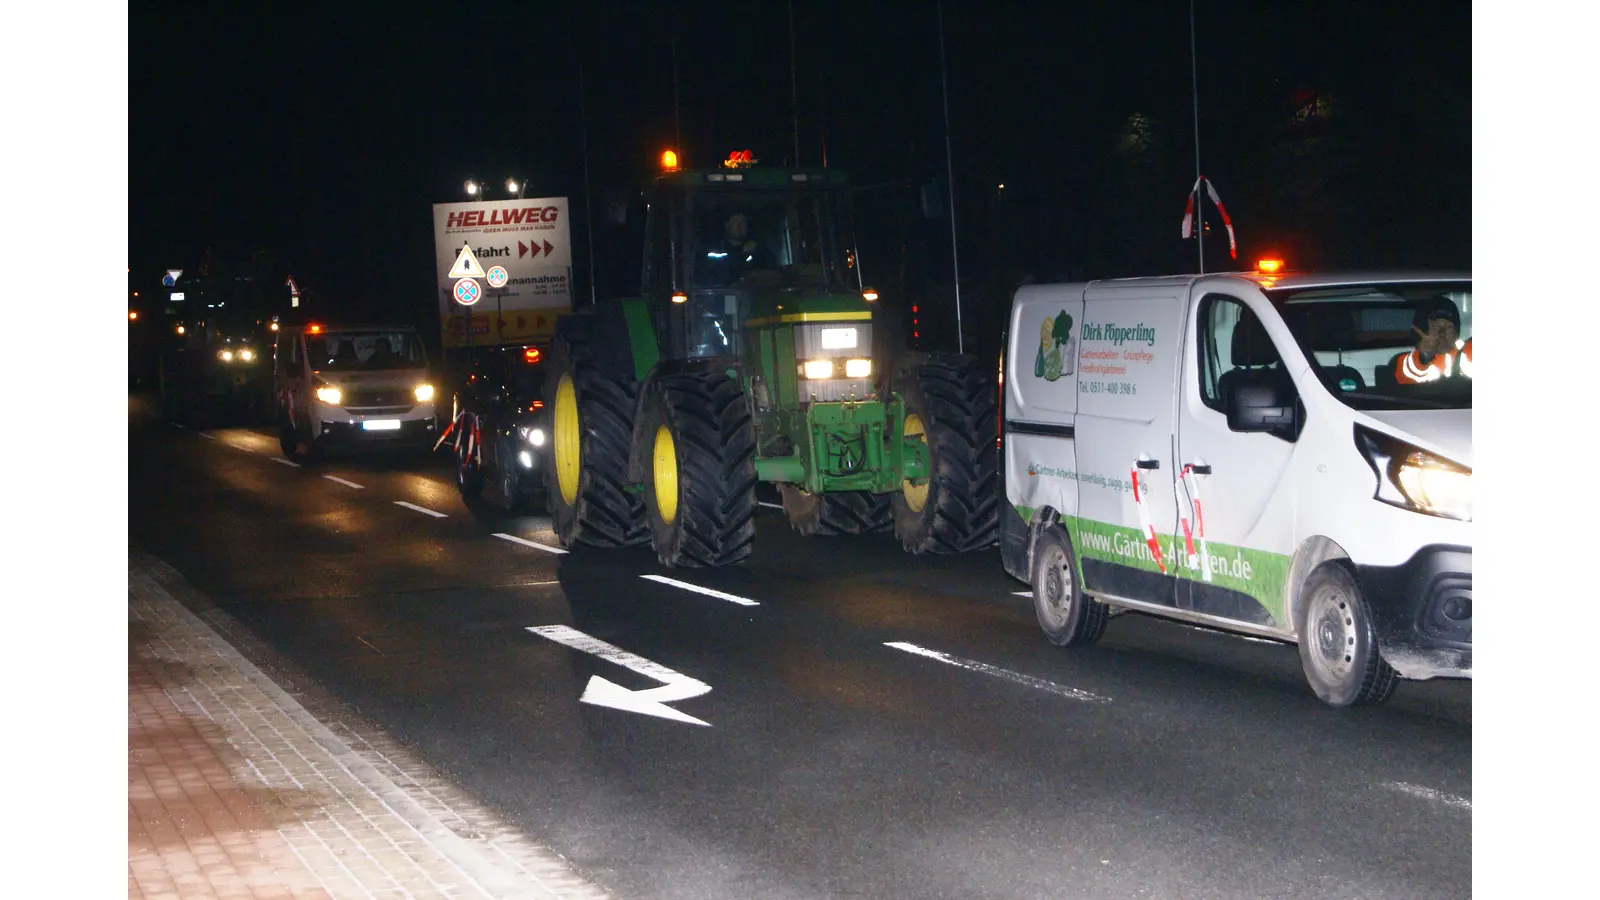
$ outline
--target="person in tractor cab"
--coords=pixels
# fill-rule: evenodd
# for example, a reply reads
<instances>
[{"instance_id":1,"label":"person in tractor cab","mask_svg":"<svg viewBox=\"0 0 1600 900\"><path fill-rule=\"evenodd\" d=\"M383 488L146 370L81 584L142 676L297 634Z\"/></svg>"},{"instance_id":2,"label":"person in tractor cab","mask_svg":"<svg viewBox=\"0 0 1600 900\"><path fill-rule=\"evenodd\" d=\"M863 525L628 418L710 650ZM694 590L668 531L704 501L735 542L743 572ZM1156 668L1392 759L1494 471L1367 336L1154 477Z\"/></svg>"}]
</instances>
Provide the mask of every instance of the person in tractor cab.
<instances>
[{"instance_id":1,"label":"person in tractor cab","mask_svg":"<svg viewBox=\"0 0 1600 900\"><path fill-rule=\"evenodd\" d=\"M725 220L721 239L709 244L706 254L706 271L711 282L722 285L732 285L754 272L774 270L776 263L774 255L756 236L751 228L748 214L742 211L733 213Z\"/></svg>"},{"instance_id":2,"label":"person in tractor cab","mask_svg":"<svg viewBox=\"0 0 1600 900\"><path fill-rule=\"evenodd\" d=\"M1459 337L1460 315L1454 303L1444 296L1429 299L1419 306L1413 321L1413 331L1418 335L1416 347L1412 351L1397 355L1392 362L1395 380L1401 385L1426 383L1446 378L1471 377L1472 357L1471 338L1463 341Z\"/></svg>"}]
</instances>

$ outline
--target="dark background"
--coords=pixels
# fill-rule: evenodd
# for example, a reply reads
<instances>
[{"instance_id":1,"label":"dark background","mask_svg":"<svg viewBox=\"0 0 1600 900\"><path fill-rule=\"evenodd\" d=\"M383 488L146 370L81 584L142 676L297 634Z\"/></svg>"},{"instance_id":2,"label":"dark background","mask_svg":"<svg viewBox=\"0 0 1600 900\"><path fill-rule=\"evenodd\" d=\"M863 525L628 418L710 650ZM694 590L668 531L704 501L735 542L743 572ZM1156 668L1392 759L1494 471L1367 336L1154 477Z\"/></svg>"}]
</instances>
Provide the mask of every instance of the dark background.
<instances>
[{"instance_id":1,"label":"dark background","mask_svg":"<svg viewBox=\"0 0 1600 900\"><path fill-rule=\"evenodd\" d=\"M676 145L687 167L714 166L732 150L748 148L768 164L792 163L789 3L612 2L506 5L275 4L264 6L146 3L130 10L130 286L149 302L164 267L231 280L249 276L257 292L288 310L284 276L293 273L311 308L410 320L436 331L431 203L464 200L463 180L475 176L500 200L507 176L529 179L528 195L571 197L576 299L590 297L586 204L594 208L594 293L603 298L637 290L637 234L599 221L605 204L644 184L661 149ZM1250 267L1260 254L1283 254L1298 268L1470 267L1470 8L1466 2L1198 2L1195 6L1201 168L1218 190L1239 234L1239 259L1230 261L1220 218L1207 206L1206 270ZM1185 198L1197 175L1188 2L945 2L943 13L963 305L969 341L991 344L1011 291L1022 281L1194 272L1197 248L1179 237ZM794 0L801 164L845 168L857 184L864 271L889 302L921 304L925 345L954 345L938 8L934 3ZM585 204L584 137L590 172Z\"/></svg>"}]
</instances>

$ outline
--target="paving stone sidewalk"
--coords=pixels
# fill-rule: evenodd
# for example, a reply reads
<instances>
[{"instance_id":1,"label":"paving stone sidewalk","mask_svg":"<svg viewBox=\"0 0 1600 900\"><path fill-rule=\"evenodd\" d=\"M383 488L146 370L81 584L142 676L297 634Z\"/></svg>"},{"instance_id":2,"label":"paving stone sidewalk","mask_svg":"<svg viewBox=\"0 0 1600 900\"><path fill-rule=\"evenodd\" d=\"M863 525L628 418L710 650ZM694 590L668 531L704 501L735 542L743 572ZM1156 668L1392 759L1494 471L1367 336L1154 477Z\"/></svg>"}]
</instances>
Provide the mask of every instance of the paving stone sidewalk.
<instances>
[{"instance_id":1,"label":"paving stone sidewalk","mask_svg":"<svg viewBox=\"0 0 1600 900\"><path fill-rule=\"evenodd\" d=\"M468 898L538 898L542 900L588 900L607 896L555 854L536 845L383 737L338 721L323 722L242 655L163 587L172 577L131 559L129 589L129 898L289 898L461 900Z\"/></svg>"}]
</instances>

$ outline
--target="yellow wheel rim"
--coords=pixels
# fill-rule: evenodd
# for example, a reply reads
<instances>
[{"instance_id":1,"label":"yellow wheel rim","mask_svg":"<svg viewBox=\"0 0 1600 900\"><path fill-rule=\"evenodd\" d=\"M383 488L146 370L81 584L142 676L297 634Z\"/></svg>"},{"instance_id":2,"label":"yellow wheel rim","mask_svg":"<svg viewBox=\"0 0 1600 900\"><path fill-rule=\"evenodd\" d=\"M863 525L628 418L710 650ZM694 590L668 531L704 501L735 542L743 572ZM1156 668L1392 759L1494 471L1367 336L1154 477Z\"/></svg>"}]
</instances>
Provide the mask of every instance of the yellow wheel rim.
<instances>
[{"instance_id":1,"label":"yellow wheel rim","mask_svg":"<svg viewBox=\"0 0 1600 900\"><path fill-rule=\"evenodd\" d=\"M569 506L574 505L577 499L580 469L581 435L575 392L570 376L563 375L559 383L555 402L554 437L554 453L559 489L563 502Z\"/></svg>"},{"instance_id":2,"label":"yellow wheel rim","mask_svg":"<svg viewBox=\"0 0 1600 900\"><path fill-rule=\"evenodd\" d=\"M657 428L653 446L653 483L657 510L663 522L670 525L675 519L679 495L677 462L673 437L664 423Z\"/></svg>"},{"instance_id":3,"label":"yellow wheel rim","mask_svg":"<svg viewBox=\"0 0 1600 900\"><path fill-rule=\"evenodd\" d=\"M931 481L931 476L929 481L919 485L915 485L908 479L902 479L902 492L908 507L914 512L921 512L925 505ZM925 438L925 429L919 416L915 414L909 414L905 417L902 434L904 438L921 437Z\"/></svg>"}]
</instances>

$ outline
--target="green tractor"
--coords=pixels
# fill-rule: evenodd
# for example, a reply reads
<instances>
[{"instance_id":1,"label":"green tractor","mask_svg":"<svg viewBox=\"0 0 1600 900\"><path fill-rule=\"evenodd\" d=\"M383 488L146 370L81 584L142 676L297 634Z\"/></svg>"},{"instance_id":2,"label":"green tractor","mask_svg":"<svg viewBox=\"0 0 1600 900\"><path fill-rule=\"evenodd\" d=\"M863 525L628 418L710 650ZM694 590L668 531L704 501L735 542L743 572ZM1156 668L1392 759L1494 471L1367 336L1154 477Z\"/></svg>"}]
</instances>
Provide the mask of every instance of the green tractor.
<instances>
[{"instance_id":1,"label":"green tractor","mask_svg":"<svg viewBox=\"0 0 1600 900\"><path fill-rule=\"evenodd\" d=\"M997 529L996 392L991 368L963 354L895 352L900 338L873 290L863 284L851 231L850 184L840 171L764 168L736 157L718 170L693 172L666 165L648 192L641 296L594 305L558 319L548 360L544 404L553 424L546 478L554 531L563 544L616 547L650 542L664 566L721 566L741 562L753 551L757 482L775 483L791 526L806 536L893 531L911 553L958 553L993 545Z\"/></svg>"}]
</instances>

